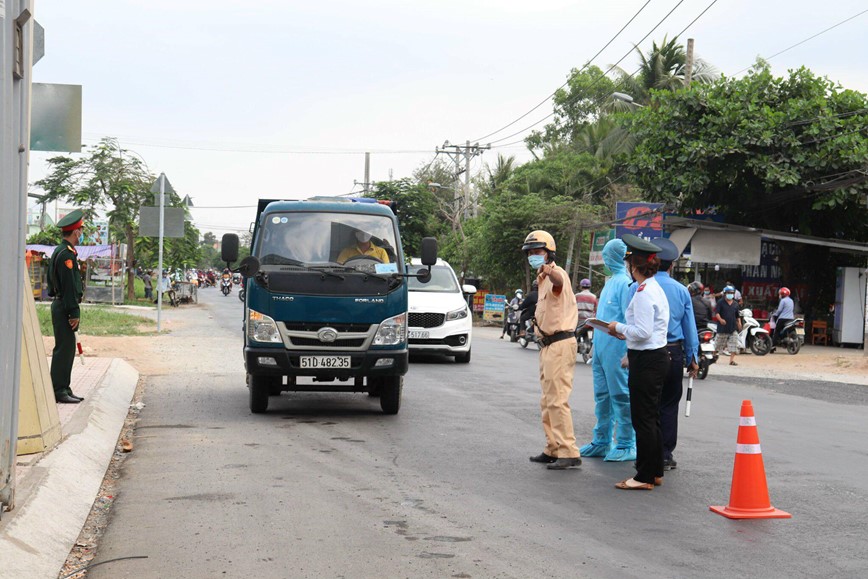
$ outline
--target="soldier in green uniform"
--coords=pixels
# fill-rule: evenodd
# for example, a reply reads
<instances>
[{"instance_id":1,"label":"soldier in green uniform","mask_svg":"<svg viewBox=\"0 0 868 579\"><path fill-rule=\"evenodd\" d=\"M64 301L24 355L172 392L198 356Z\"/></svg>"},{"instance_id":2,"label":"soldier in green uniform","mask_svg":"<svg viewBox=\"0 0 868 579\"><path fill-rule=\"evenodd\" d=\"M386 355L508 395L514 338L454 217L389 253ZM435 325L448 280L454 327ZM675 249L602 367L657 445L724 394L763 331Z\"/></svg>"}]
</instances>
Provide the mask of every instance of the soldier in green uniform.
<instances>
[{"instance_id":1,"label":"soldier in green uniform","mask_svg":"<svg viewBox=\"0 0 868 579\"><path fill-rule=\"evenodd\" d=\"M58 222L64 240L55 250L51 259L48 273L49 293L54 299L51 305L52 322L55 339L51 365L51 375L56 401L60 403L79 403L84 399L73 394L71 390L71 374L76 352L76 332L79 326L80 316L79 304L83 295L82 283L75 246L79 243L83 235L83 211L75 209Z\"/></svg>"}]
</instances>

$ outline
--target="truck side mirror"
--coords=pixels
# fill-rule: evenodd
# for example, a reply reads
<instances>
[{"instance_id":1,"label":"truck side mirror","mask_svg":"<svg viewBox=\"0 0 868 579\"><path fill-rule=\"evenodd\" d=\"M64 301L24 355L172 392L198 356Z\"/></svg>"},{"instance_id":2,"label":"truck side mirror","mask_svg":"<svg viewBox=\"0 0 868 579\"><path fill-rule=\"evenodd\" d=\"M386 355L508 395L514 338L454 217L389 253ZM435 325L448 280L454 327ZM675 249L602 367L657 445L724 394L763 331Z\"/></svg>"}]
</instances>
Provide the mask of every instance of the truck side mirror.
<instances>
[{"instance_id":1,"label":"truck side mirror","mask_svg":"<svg viewBox=\"0 0 868 579\"><path fill-rule=\"evenodd\" d=\"M416 276L417 280L422 283L428 283L431 279L431 272L430 268L421 268L417 271Z\"/></svg>"},{"instance_id":2,"label":"truck side mirror","mask_svg":"<svg viewBox=\"0 0 868 579\"><path fill-rule=\"evenodd\" d=\"M240 264L238 269L242 276L247 277L251 277L255 275L259 270L261 265L258 259L254 256L248 256L243 259Z\"/></svg>"},{"instance_id":3,"label":"truck side mirror","mask_svg":"<svg viewBox=\"0 0 868 579\"><path fill-rule=\"evenodd\" d=\"M427 237L422 239L421 246L421 260L422 264L429 267L435 265L437 261L437 251L438 251L436 238L432 237Z\"/></svg>"},{"instance_id":4,"label":"truck side mirror","mask_svg":"<svg viewBox=\"0 0 868 579\"><path fill-rule=\"evenodd\" d=\"M227 263L227 264L232 262L237 261L239 252L239 238L236 234L229 233L222 235L221 248L221 260Z\"/></svg>"}]
</instances>

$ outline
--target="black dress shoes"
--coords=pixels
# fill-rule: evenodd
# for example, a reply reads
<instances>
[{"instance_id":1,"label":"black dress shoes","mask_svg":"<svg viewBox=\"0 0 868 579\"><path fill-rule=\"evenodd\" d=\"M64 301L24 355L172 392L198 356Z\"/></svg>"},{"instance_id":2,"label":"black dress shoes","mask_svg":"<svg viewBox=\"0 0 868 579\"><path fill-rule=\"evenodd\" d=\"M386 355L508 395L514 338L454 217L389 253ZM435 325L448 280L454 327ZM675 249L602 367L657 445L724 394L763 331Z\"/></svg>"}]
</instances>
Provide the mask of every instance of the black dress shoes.
<instances>
[{"instance_id":1,"label":"black dress shoes","mask_svg":"<svg viewBox=\"0 0 868 579\"><path fill-rule=\"evenodd\" d=\"M64 395L56 397L56 402L60 403L75 404L81 403L82 399L81 399L64 394Z\"/></svg>"},{"instance_id":2,"label":"black dress shoes","mask_svg":"<svg viewBox=\"0 0 868 579\"><path fill-rule=\"evenodd\" d=\"M76 399L80 400L78 401L83 401L84 399L85 398L77 395L73 394L70 394L70 397Z\"/></svg>"},{"instance_id":3,"label":"black dress shoes","mask_svg":"<svg viewBox=\"0 0 868 579\"><path fill-rule=\"evenodd\" d=\"M549 464L556 462L557 458L546 454L542 452L540 455L529 457L529 460L536 463Z\"/></svg>"},{"instance_id":4,"label":"black dress shoes","mask_svg":"<svg viewBox=\"0 0 868 579\"><path fill-rule=\"evenodd\" d=\"M664 459L663 464L664 471L666 471L674 469L677 467L677 463L673 456L672 458L668 459Z\"/></svg>"},{"instance_id":5,"label":"black dress shoes","mask_svg":"<svg viewBox=\"0 0 868 579\"><path fill-rule=\"evenodd\" d=\"M556 470L564 470L574 468L578 468L582 462L580 458L558 458L553 462L547 465L547 469Z\"/></svg>"}]
</instances>

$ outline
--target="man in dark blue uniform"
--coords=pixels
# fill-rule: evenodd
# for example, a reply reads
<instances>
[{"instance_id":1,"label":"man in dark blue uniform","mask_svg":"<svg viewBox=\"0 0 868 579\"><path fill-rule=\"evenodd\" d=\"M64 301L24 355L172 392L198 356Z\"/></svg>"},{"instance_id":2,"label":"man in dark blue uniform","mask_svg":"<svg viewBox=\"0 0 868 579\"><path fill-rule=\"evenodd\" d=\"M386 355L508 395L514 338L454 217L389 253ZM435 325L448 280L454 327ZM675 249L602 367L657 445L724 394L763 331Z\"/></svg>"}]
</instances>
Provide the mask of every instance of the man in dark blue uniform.
<instances>
[{"instance_id":1,"label":"man in dark blue uniform","mask_svg":"<svg viewBox=\"0 0 868 579\"><path fill-rule=\"evenodd\" d=\"M683 378L685 357L689 362L689 376L695 376L698 369L698 336L691 297L686 287L672 278L670 274L673 264L680 256L680 252L671 240L659 237L652 242L663 250L657 254L661 262L659 271L654 277L665 293L669 306L670 317L667 332L667 348L670 358L670 366L663 387L660 400L660 413L663 444L663 460L664 470L675 468L677 464L673 454L677 441L679 403L683 393Z\"/></svg>"},{"instance_id":2,"label":"man in dark blue uniform","mask_svg":"<svg viewBox=\"0 0 868 579\"><path fill-rule=\"evenodd\" d=\"M70 388L72 367L75 359L76 345L75 332L79 329L80 313L79 305L83 295L82 283L75 246L79 243L83 235L83 212L77 209L71 212L58 222L63 238L62 242L55 250L50 261L48 277L49 293L54 299L51 305L51 315L55 339L50 372L56 401L60 403L79 403L84 398L74 395Z\"/></svg>"}]
</instances>

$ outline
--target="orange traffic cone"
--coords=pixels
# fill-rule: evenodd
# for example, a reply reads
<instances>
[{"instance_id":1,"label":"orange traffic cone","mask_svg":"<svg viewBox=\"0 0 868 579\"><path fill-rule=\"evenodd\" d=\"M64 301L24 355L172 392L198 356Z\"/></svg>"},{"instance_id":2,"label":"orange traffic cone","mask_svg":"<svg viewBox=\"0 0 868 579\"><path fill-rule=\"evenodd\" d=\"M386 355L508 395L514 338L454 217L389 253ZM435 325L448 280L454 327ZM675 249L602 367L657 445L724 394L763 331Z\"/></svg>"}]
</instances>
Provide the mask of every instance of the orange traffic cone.
<instances>
[{"instance_id":1,"label":"orange traffic cone","mask_svg":"<svg viewBox=\"0 0 868 579\"><path fill-rule=\"evenodd\" d=\"M729 504L725 506L709 506L710 510L731 519L784 518L791 518L791 514L772 507L770 503L764 467L754 413L751 401L744 400L741 408L735 460Z\"/></svg>"}]
</instances>

